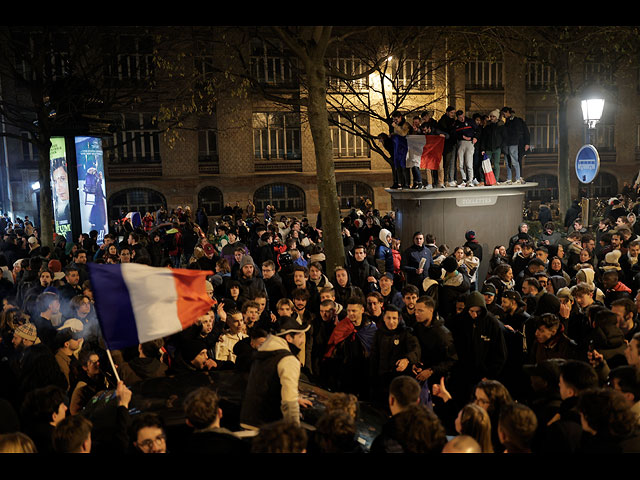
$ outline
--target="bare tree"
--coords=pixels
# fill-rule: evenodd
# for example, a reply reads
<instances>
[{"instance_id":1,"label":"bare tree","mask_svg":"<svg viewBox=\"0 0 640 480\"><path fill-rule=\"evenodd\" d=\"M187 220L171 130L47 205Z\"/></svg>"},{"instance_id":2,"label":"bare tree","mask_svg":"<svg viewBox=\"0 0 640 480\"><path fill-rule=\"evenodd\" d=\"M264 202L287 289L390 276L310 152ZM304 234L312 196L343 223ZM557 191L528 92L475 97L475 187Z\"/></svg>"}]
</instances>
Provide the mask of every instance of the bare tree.
<instances>
[{"instance_id":1,"label":"bare tree","mask_svg":"<svg viewBox=\"0 0 640 480\"><path fill-rule=\"evenodd\" d=\"M615 74L632 62L637 62L639 36L637 27L589 26L504 26L483 29L485 40L528 61L535 62L550 68L553 74L549 93L555 96L557 109L558 149L558 181L560 214L564 216L571 203L571 186L572 170L569 152L568 129L568 107L571 101L578 97L587 89L597 83L605 94L611 86L611 80ZM584 66L590 62L601 62L609 67L608 73L611 77L603 81L592 75L586 75Z\"/></svg>"},{"instance_id":2,"label":"bare tree","mask_svg":"<svg viewBox=\"0 0 640 480\"><path fill-rule=\"evenodd\" d=\"M0 103L0 114L7 128L0 135L33 143L37 147L40 184L40 215L41 241L43 245L52 245L54 231L53 226L52 194L50 180L50 160L51 136L103 134L113 130L112 113L139 103L152 89L151 66L140 56L132 62L118 40L115 28L48 26L5 26L0 29L0 71L3 93ZM130 75L124 81L121 77L125 67Z\"/></svg>"}]
</instances>

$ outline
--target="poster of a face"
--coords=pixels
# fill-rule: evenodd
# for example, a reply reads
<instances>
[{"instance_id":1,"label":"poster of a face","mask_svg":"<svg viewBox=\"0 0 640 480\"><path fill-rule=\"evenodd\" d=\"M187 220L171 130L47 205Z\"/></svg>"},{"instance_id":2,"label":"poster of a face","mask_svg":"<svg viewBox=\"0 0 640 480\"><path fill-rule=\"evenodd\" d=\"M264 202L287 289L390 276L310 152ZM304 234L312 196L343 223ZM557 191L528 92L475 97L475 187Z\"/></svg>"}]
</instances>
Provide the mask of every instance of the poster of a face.
<instances>
[{"instance_id":1,"label":"poster of a face","mask_svg":"<svg viewBox=\"0 0 640 480\"><path fill-rule=\"evenodd\" d=\"M66 155L65 140L63 137L51 137L50 161L51 183L53 202L55 226L56 234L65 237L68 243L72 241L72 232L70 206L70 196L68 180L68 175Z\"/></svg>"},{"instance_id":2,"label":"poster of a face","mask_svg":"<svg viewBox=\"0 0 640 480\"><path fill-rule=\"evenodd\" d=\"M98 233L98 244L102 244L107 230L107 210L104 186L104 175L102 139L94 137L75 137L76 154L80 208L82 227L82 232L87 233L95 229Z\"/></svg>"}]
</instances>

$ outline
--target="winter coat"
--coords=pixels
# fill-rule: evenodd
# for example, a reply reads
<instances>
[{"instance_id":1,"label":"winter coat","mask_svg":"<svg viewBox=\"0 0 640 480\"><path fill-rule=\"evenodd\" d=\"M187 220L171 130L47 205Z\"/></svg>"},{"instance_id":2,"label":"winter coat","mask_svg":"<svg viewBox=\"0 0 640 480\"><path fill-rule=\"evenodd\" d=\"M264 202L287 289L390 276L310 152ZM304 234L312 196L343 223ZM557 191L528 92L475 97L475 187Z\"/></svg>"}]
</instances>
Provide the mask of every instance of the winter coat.
<instances>
[{"instance_id":1,"label":"winter coat","mask_svg":"<svg viewBox=\"0 0 640 480\"><path fill-rule=\"evenodd\" d=\"M439 301L438 306L438 314L446 320L455 312L455 301L457 297L468 292L470 288L470 280L467 275L456 271L451 275L447 274L443 280L439 292L438 297Z\"/></svg>"},{"instance_id":2,"label":"winter coat","mask_svg":"<svg viewBox=\"0 0 640 480\"><path fill-rule=\"evenodd\" d=\"M381 229L379 233L379 243L376 249L376 259L378 270L383 274L387 272L394 273L394 256L390 247L386 239L391 233L386 229Z\"/></svg>"},{"instance_id":3,"label":"winter coat","mask_svg":"<svg viewBox=\"0 0 640 480\"><path fill-rule=\"evenodd\" d=\"M421 348L421 354L420 363L422 363L422 368L429 368L434 371L430 378L430 382L437 383L442 376L446 376L453 366L458 361L458 357L452 335L449 329L446 328L443 321L439 317L433 319L430 325L426 325L423 323L417 323L414 327L414 334L418 340Z\"/></svg>"},{"instance_id":4,"label":"winter coat","mask_svg":"<svg viewBox=\"0 0 640 480\"><path fill-rule=\"evenodd\" d=\"M487 152L494 151L501 148L503 144L503 136L504 122L500 121L496 122L491 122L483 128L480 140L480 145L481 151Z\"/></svg>"},{"instance_id":5,"label":"winter coat","mask_svg":"<svg viewBox=\"0 0 640 480\"><path fill-rule=\"evenodd\" d=\"M454 149L456 144L457 140L455 133L455 129L454 125L456 121L456 117L452 118L444 113L438 122L438 129L442 131L447 133L449 137L445 139L445 143L443 153L444 156L449 152Z\"/></svg>"},{"instance_id":6,"label":"winter coat","mask_svg":"<svg viewBox=\"0 0 640 480\"><path fill-rule=\"evenodd\" d=\"M449 323L459 360L456 371L463 377L468 379L471 384L476 384L481 378L497 379L505 365L507 354L507 349L501 325L487 310L483 295L476 290L470 294L465 303L464 313L460 321ZM480 307L481 311L475 320L468 313L471 307Z\"/></svg>"},{"instance_id":7,"label":"winter coat","mask_svg":"<svg viewBox=\"0 0 640 480\"><path fill-rule=\"evenodd\" d=\"M529 130L524 120L519 117L512 116L505 121L503 132L503 146L524 145L530 145L530 135Z\"/></svg>"},{"instance_id":8,"label":"winter coat","mask_svg":"<svg viewBox=\"0 0 640 480\"><path fill-rule=\"evenodd\" d=\"M259 348L252 366L242 403L240 418L240 422L253 426L259 426L265 423L273 422L283 418L299 423L298 387L300 372L300 363L296 357L291 351L288 342L281 336L269 335L265 341Z\"/></svg>"},{"instance_id":9,"label":"winter coat","mask_svg":"<svg viewBox=\"0 0 640 480\"><path fill-rule=\"evenodd\" d=\"M405 373L411 372L411 366L419 361L421 354L420 345L416 337L412 334L411 330L400 325L393 330L389 330L383 321L376 331L374 337L370 355L371 376L388 374L396 371L396 361L406 357L409 361L409 365L405 371Z\"/></svg>"},{"instance_id":10,"label":"winter coat","mask_svg":"<svg viewBox=\"0 0 640 480\"><path fill-rule=\"evenodd\" d=\"M403 254L403 264L402 268L406 275L406 279L407 283L414 285L420 288L422 282L427 275L429 267L430 267L433 261L430 249L425 245L419 247L414 244L406 249ZM422 259L425 259L423 270L421 274L416 273Z\"/></svg>"}]
</instances>

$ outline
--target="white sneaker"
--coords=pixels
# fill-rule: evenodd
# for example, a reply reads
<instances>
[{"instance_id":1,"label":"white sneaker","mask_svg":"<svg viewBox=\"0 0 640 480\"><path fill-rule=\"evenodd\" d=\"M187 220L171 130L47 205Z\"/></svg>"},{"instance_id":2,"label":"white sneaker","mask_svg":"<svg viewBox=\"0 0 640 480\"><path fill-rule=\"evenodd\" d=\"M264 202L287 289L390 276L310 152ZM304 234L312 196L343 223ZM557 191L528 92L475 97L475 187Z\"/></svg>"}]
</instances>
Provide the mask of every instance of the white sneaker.
<instances>
[{"instance_id":1,"label":"white sneaker","mask_svg":"<svg viewBox=\"0 0 640 480\"><path fill-rule=\"evenodd\" d=\"M510 180L506 180L508 181L504 182L504 184L509 185L513 184L514 183Z\"/></svg>"},{"instance_id":2,"label":"white sneaker","mask_svg":"<svg viewBox=\"0 0 640 480\"><path fill-rule=\"evenodd\" d=\"M441 188L446 188L445 184L439 184L438 187Z\"/></svg>"},{"instance_id":3,"label":"white sneaker","mask_svg":"<svg viewBox=\"0 0 640 480\"><path fill-rule=\"evenodd\" d=\"M466 186L469 187L473 187L477 185L472 182L473 181L468 181L470 182L467 182Z\"/></svg>"},{"instance_id":4,"label":"white sneaker","mask_svg":"<svg viewBox=\"0 0 640 480\"><path fill-rule=\"evenodd\" d=\"M450 181L448 184L449 187L456 187L457 185L455 181Z\"/></svg>"},{"instance_id":5,"label":"white sneaker","mask_svg":"<svg viewBox=\"0 0 640 480\"><path fill-rule=\"evenodd\" d=\"M433 186L430 184L426 185L424 188L425 190L429 190L433 189Z\"/></svg>"},{"instance_id":6,"label":"white sneaker","mask_svg":"<svg viewBox=\"0 0 640 480\"><path fill-rule=\"evenodd\" d=\"M525 181L522 177L518 179L515 183L520 184L524 184L526 183L526 179Z\"/></svg>"},{"instance_id":7,"label":"white sneaker","mask_svg":"<svg viewBox=\"0 0 640 480\"><path fill-rule=\"evenodd\" d=\"M480 182L476 179L473 179L473 186L478 186Z\"/></svg>"},{"instance_id":8,"label":"white sneaker","mask_svg":"<svg viewBox=\"0 0 640 480\"><path fill-rule=\"evenodd\" d=\"M468 185L464 182L462 182L456 186L459 188L463 188L467 186Z\"/></svg>"}]
</instances>

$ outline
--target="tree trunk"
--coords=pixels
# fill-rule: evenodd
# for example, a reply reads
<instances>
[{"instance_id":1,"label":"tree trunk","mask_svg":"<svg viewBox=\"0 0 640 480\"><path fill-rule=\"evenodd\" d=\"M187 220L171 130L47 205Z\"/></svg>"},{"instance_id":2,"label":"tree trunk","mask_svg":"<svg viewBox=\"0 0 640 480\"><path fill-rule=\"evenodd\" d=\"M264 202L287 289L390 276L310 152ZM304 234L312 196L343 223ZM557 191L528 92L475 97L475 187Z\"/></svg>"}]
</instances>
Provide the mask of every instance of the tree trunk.
<instances>
[{"instance_id":1,"label":"tree trunk","mask_svg":"<svg viewBox=\"0 0 640 480\"><path fill-rule=\"evenodd\" d=\"M50 150L51 146L50 137L47 135L39 145L39 170L40 184L39 201L40 233L40 244L44 246L48 246L53 249L54 242L53 241L54 227L50 168Z\"/></svg>"},{"instance_id":2,"label":"tree trunk","mask_svg":"<svg viewBox=\"0 0 640 480\"><path fill-rule=\"evenodd\" d=\"M340 216L339 201L337 193L334 164L326 101L326 76L324 66L321 62L309 61L306 67L308 86L308 117L313 140L316 158L317 183L322 223L324 250L326 257L327 273L332 273L335 267L345 265L345 254L342 239Z\"/></svg>"},{"instance_id":3,"label":"tree trunk","mask_svg":"<svg viewBox=\"0 0 640 480\"><path fill-rule=\"evenodd\" d=\"M558 194L560 215L563 222L567 210L571 204L571 162L569 156L569 146L567 117L568 99L567 95L561 93L558 97L557 105L558 131Z\"/></svg>"}]
</instances>

